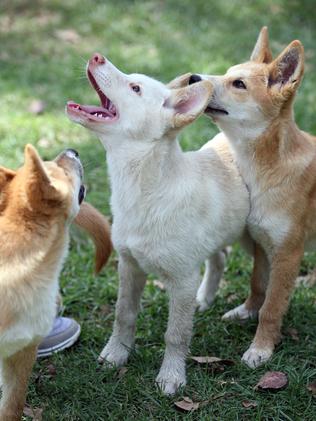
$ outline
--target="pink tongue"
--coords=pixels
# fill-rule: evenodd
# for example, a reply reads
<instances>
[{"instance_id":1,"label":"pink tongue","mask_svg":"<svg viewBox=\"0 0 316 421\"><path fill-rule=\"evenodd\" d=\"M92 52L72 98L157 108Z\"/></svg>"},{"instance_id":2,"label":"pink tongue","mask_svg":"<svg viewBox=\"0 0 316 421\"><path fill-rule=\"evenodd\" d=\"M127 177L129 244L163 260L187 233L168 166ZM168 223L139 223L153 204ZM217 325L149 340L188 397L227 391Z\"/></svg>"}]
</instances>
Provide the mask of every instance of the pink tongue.
<instances>
[{"instance_id":1,"label":"pink tongue","mask_svg":"<svg viewBox=\"0 0 316 421\"><path fill-rule=\"evenodd\" d=\"M104 115L111 117L113 117L113 115L110 111L103 107L99 107L86 105L80 105L80 109L90 114L101 113Z\"/></svg>"}]
</instances>

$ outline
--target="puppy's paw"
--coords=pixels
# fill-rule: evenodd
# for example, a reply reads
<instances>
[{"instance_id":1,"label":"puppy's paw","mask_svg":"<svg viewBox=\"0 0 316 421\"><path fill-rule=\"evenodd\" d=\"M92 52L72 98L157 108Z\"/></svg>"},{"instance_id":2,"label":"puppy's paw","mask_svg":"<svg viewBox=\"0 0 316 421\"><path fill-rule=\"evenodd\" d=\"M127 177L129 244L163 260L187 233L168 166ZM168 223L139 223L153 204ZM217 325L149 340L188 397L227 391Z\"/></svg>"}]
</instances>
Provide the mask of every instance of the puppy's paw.
<instances>
[{"instance_id":1,"label":"puppy's paw","mask_svg":"<svg viewBox=\"0 0 316 421\"><path fill-rule=\"evenodd\" d=\"M249 310L245 307L245 303L227 312L222 316L222 320L231 321L233 320L246 321L246 320L256 318L258 314L258 311L254 310Z\"/></svg>"},{"instance_id":2,"label":"puppy's paw","mask_svg":"<svg viewBox=\"0 0 316 421\"><path fill-rule=\"evenodd\" d=\"M273 353L273 349L267 348L259 348L253 345L251 345L249 349L246 351L242 357L242 361L249 367L254 369L255 368L263 364L269 360Z\"/></svg>"},{"instance_id":3,"label":"puppy's paw","mask_svg":"<svg viewBox=\"0 0 316 421\"><path fill-rule=\"evenodd\" d=\"M118 367L122 366L127 362L129 354L129 349L117 340L110 339L106 346L103 349L98 358L98 362L104 364L112 365Z\"/></svg>"},{"instance_id":4,"label":"puppy's paw","mask_svg":"<svg viewBox=\"0 0 316 421\"><path fill-rule=\"evenodd\" d=\"M199 312L203 312L207 310L212 304L214 300L214 296L212 297L206 297L203 295L198 293L197 296L196 300L197 302L197 308Z\"/></svg>"},{"instance_id":5,"label":"puppy's paw","mask_svg":"<svg viewBox=\"0 0 316 421\"><path fill-rule=\"evenodd\" d=\"M156 382L159 387L165 395L172 395L176 393L180 387L182 387L186 385L186 378L185 374L180 375L172 372L165 373L161 370L159 374L156 379Z\"/></svg>"}]
</instances>

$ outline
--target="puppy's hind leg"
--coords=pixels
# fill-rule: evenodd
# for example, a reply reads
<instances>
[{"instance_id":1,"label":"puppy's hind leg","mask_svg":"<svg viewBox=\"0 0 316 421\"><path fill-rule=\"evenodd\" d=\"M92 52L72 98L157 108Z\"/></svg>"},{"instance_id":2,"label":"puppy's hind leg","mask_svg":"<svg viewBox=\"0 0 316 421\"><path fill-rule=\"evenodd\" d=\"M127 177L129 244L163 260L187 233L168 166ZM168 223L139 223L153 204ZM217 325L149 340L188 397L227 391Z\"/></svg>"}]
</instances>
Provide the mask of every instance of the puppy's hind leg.
<instances>
[{"instance_id":1,"label":"puppy's hind leg","mask_svg":"<svg viewBox=\"0 0 316 421\"><path fill-rule=\"evenodd\" d=\"M10 357L3 360L2 363L2 379L3 383L2 388L2 398L0 404L0 421L17 421L21 420L26 397L27 388L29 379L36 357L37 344L34 344L27 347Z\"/></svg>"},{"instance_id":2,"label":"puppy's hind leg","mask_svg":"<svg viewBox=\"0 0 316 421\"><path fill-rule=\"evenodd\" d=\"M209 259L205 262L205 270L204 274L203 279L197 293L197 302L199 311L205 311L212 303L214 299L220 281L224 270L225 258L225 251L221 251L209 257Z\"/></svg>"},{"instance_id":3,"label":"puppy's hind leg","mask_svg":"<svg viewBox=\"0 0 316 421\"><path fill-rule=\"evenodd\" d=\"M112 334L108 342L100 354L99 359L100 363L106 362L116 366L120 366L126 363L129 354L134 342L136 319L138 313L140 300L146 281L146 277L144 273L139 267L136 261L131 257L119 255L119 275L120 281L118 297L116 308L114 326Z\"/></svg>"},{"instance_id":4,"label":"puppy's hind leg","mask_svg":"<svg viewBox=\"0 0 316 421\"><path fill-rule=\"evenodd\" d=\"M268 259L262 247L257 244L254 244L254 266L250 284L251 290L247 300L242 304L224 314L222 318L224 320L235 320L244 321L249 319L256 318L263 303L265 298L266 290L270 271L270 267Z\"/></svg>"}]
</instances>

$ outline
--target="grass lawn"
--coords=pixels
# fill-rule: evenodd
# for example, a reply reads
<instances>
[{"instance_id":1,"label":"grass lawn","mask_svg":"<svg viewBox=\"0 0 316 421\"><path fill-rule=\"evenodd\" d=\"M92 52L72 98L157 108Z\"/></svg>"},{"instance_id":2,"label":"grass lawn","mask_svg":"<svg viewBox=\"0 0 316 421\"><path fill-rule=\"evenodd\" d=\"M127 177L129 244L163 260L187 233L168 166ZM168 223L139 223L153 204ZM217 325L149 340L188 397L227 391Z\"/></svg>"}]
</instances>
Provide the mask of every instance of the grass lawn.
<instances>
[{"instance_id":1,"label":"grass lawn","mask_svg":"<svg viewBox=\"0 0 316 421\"><path fill-rule=\"evenodd\" d=\"M293 39L300 38L306 49L306 75L296 102L296 116L301 128L316 134L316 59L315 52L316 30L316 8L311 0L194 0L125 1L47 0L2 0L0 7L0 164L14 168L23 163L23 145L29 142L37 146L43 157L52 158L65 147L77 148L86 166L86 181L89 191L87 199L109 216L109 188L104 151L98 140L83 128L68 121L64 113L66 100L98 103L84 76L85 62L95 50L104 53L124 72L142 72L165 81L188 71L204 73L223 73L231 65L248 59L261 25L269 25L273 52L277 54ZM153 384L164 352L163 336L167 320L167 296L150 282L146 288L138 323L136 344L125 373L115 369L100 369L95 361L111 331L118 285L115 255L99 277L93 277L93 247L78 231L74 230L70 254L61 277L61 287L66 307L65 314L75 317L82 325L82 334L79 343L68 351L37 363L31 381L28 402L32 407L44 408L43 420L179 420L316 420L316 401L306 387L316 379L316 336L315 287L309 288L302 286L296 289L284 326L284 340L267 366L252 371L240 363L240 357L247 348L255 332L256 323L228 324L221 321L221 314L245 300L252 265L250 260L236 245L228 260L224 283L212 308L205 313L196 315L194 334L191 349L192 355L207 355L233 359L235 364L223 370L211 370L187 361L188 386L174 398L163 397ZM183 149L197 149L216 133L216 128L203 116L180 136ZM254 391L257 382L266 370L281 370L289 375L289 386L278 393ZM190 396L194 401L210 401L195 412L181 413L175 409L174 402ZM44 100L47 106L42 114L34 115L27 110L34 99ZM315 254L305 257L302 267L303 275L316 263ZM256 401L256 408L246 409L241 403L246 400ZM298 331L298 339L292 332Z\"/></svg>"}]
</instances>

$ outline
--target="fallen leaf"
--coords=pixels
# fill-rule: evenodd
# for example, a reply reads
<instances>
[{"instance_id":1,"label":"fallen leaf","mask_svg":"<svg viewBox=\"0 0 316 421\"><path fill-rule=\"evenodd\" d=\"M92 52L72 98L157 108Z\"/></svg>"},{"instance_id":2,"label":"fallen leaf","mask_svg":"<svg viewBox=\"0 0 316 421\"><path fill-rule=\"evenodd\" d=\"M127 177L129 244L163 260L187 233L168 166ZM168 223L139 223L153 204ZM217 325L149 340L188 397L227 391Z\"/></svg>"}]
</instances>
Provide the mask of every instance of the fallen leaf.
<instances>
[{"instance_id":1,"label":"fallen leaf","mask_svg":"<svg viewBox=\"0 0 316 421\"><path fill-rule=\"evenodd\" d=\"M268 372L264 374L264 376L260 379L258 383L254 388L255 390L259 389L260 390L268 390L275 391L280 390L284 388L288 385L288 378L286 373L275 371L271 371L273 372Z\"/></svg>"},{"instance_id":2,"label":"fallen leaf","mask_svg":"<svg viewBox=\"0 0 316 421\"><path fill-rule=\"evenodd\" d=\"M207 356L192 356L191 359L199 364L213 364L230 365L234 365L234 361L227 359L222 359L217 357Z\"/></svg>"},{"instance_id":3,"label":"fallen leaf","mask_svg":"<svg viewBox=\"0 0 316 421\"><path fill-rule=\"evenodd\" d=\"M42 421L42 417L43 409L41 408L32 408L31 406L27 405L25 405L23 412L24 415L27 416L31 417L32 420L37 421Z\"/></svg>"},{"instance_id":4,"label":"fallen leaf","mask_svg":"<svg viewBox=\"0 0 316 421\"><path fill-rule=\"evenodd\" d=\"M128 367L121 367L118 371L117 377L120 379L121 378L127 373L128 369Z\"/></svg>"},{"instance_id":5,"label":"fallen leaf","mask_svg":"<svg viewBox=\"0 0 316 421\"><path fill-rule=\"evenodd\" d=\"M57 373L56 367L52 364L48 364L47 366L47 370L50 376L52 377L56 375Z\"/></svg>"},{"instance_id":6,"label":"fallen leaf","mask_svg":"<svg viewBox=\"0 0 316 421\"><path fill-rule=\"evenodd\" d=\"M174 405L178 408L176 409L180 409L186 412L194 411L198 409L200 405L200 402L194 402L188 397L184 397L182 401L175 402Z\"/></svg>"},{"instance_id":7,"label":"fallen leaf","mask_svg":"<svg viewBox=\"0 0 316 421\"><path fill-rule=\"evenodd\" d=\"M314 382L309 384L308 384L307 388L312 394L312 395L316 397L316 382Z\"/></svg>"},{"instance_id":8,"label":"fallen leaf","mask_svg":"<svg viewBox=\"0 0 316 421\"><path fill-rule=\"evenodd\" d=\"M165 286L161 281L157 280L153 280L152 282L154 286L155 286L162 290L165 290Z\"/></svg>"},{"instance_id":9,"label":"fallen leaf","mask_svg":"<svg viewBox=\"0 0 316 421\"><path fill-rule=\"evenodd\" d=\"M230 294L226 297L226 302L230 304L231 303L237 300L238 298L239 300L239 298L238 294L234 293Z\"/></svg>"},{"instance_id":10,"label":"fallen leaf","mask_svg":"<svg viewBox=\"0 0 316 421\"><path fill-rule=\"evenodd\" d=\"M256 406L258 405L257 402L253 401L245 400L242 402L242 406L247 409L258 407Z\"/></svg>"},{"instance_id":11,"label":"fallen leaf","mask_svg":"<svg viewBox=\"0 0 316 421\"><path fill-rule=\"evenodd\" d=\"M287 334L295 341L299 341L299 338L297 329L293 328L289 328L287 329L286 330L286 334Z\"/></svg>"},{"instance_id":12,"label":"fallen leaf","mask_svg":"<svg viewBox=\"0 0 316 421\"><path fill-rule=\"evenodd\" d=\"M59 40L70 43L76 43L80 40L80 36L77 31L76 31L73 29L65 29L61 30L57 30L55 31L55 35Z\"/></svg>"},{"instance_id":13,"label":"fallen leaf","mask_svg":"<svg viewBox=\"0 0 316 421\"><path fill-rule=\"evenodd\" d=\"M46 106L45 102L41 100L36 99L32 101L31 101L30 105L29 103L28 111L33 114L38 115L43 113L46 107Z\"/></svg>"}]
</instances>

